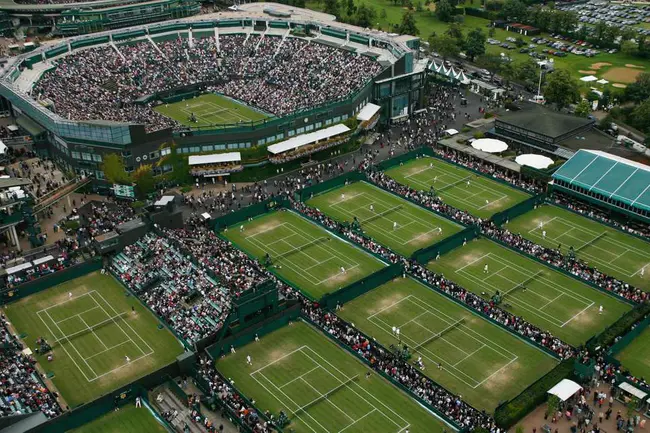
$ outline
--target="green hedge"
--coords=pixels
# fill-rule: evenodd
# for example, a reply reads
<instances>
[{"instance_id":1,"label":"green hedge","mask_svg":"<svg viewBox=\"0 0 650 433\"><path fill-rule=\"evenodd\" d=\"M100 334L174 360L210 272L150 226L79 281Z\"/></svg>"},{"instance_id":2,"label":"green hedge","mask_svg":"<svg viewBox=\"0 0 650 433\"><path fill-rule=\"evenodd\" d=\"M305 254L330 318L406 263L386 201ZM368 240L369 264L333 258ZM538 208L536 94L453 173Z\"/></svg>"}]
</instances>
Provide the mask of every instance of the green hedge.
<instances>
[{"instance_id":1,"label":"green hedge","mask_svg":"<svg viewBox=\"0 0 650 433\"><path fill-rule=\"evenodd\" d=\"M650 313L650 304L642 304L639 305L619 319L613 324L600 334L589 340L587 344L588 349L592 350L597 346L608 347L614 343L616 338L626 334L630 329L634 325Z\"/></svg>"},{"instance_id":2,"label":"green hedge","mask_svg":"<svg viewBox=\"0 0 650 433\"><path fill-rule=\"evenodd\" d=\"M527 388L515 398L499 406L495 411L494 418L499 427L506 429L510 428L538 406L546 401L547 397L547 391L563 379L573 377L574 365L574 359L570 358L563 361L544 376Z\"/></svg>"}]
</instances>

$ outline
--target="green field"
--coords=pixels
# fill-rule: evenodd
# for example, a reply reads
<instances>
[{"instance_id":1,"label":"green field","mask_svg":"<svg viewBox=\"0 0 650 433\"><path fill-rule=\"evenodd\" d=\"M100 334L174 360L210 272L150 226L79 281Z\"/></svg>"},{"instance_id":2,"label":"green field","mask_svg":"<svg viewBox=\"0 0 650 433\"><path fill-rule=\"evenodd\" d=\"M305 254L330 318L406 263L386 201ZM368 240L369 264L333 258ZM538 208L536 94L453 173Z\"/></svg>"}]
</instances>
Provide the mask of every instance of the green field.
<instances>
[{"instance_id":1,"label":"green field","mask_svg":"<svg viewBox=\"0 0 650 433\"><path fill-rule=\"evenodd\" d=\"M265 336L260 340L238 349L236 354L230 354L219 359L216 364L219 371L226 377L234 381L235 386L247 396L254 399L261 411L270 410L276 417L282 409L292 422L284 430L299 433L326 433L331 432L364 433L378 432L387 433L416 432L441 433L444 429L451 430L412 399L311 326L300 321ZM246 355L252 357L252 367L246 364ZM371 372L371 377L365 378L366 372Z\"/></svg>"},{"instance_id":2,"label":"green field","mask_svg":"<svg viewBox=\"0 0 650 433\"><path fill-rule=\"evenodd\" d=\"M316 208L340 222L352 222L353 218L357 217L364 232L382 244L402 255L409 256L418 249L434 244L449 236L462 230L462 226L397 196L365 182L356 182L317 196L307 201L308 205Z\"/></svg>"},{"instance_id":3,"label":"green field","mask_svg":"<svg viewBox=\"0 0 650 433\"><path fill-rule=\"evenodd\" d=\"M622 364L628 370L636 377L648 379L650 376L650 327L646 327L644 331L640 334L626 347L622 351L615 356Z\"/></svg>"},{"instance_id":4,"label":"green field","mask_svg":"<svg viewBox=\"0 0 650 433\"><path fill-rule=\"evenodd\" d=\"M509 222L506 226L509 230L541 245L551 248L556 248L560 245L563 253L567 254L570 247L573 247L577 257L604 272L642 289L646 290L650 289L650 243L638 238L556 206L550 205L544 205Z\"/></svg>"},{"instance_id":5,"label":"green field","mask_svg":"<svg viewBox=\"0 0 650 433\"><path fill-rule=\"evenodd\" d=\"M44 337L52 347L54 358L52 362L48 362L45 356L35 354L37 360L46 372L54 375L53 382L70 407L75 407L85 402L89 402L106 393L173 362L183 351L182 345L166 328L158 329L158 320L136 298L125 296L126 290L113 277L96 272L19 300L4 307L5 313L25 343L34 351L38 337Z\"/></svg>"},{"instance_id":6,"label":"green field","mask_svg":"<svg viewBox=\"0 0 650 433\"><path fill-rule=\"evenodd\" d=\"M243 232L238 224L230 227L223 235L234 243L239 248L263 262L267 252L272 260L272 270L314 298L319 300L325 293L331 293L361 279L383 268L385 264L366 252L335 236L323 228L290 211L276 211L243 223Z\"/></svg>"},{"instance_id":7,"label":"green field","mask_svg":"<svg viewBox=\"0 0 650 433\"><path fill-rule=\"evenodd\" d=\"M191 127L203 127L215 125L231 125L235 126L239 123L248 123L269 118L271 116L230 98L216 94L208 93L190 99L169 104L162 104L154 108L155 111L176 121L183 125ZM195 114L196 122L191 120L191 114Z\"/></svg>"},{"instance_id":8,"label":"green field","mask_svg":"<svg viewBox=\"0 0 650 433\"><path fill-rule=\"evenodd\" d=\"M400 183L418 190L429 191L433 185L435 193L446 203L480 218L487 218L516 204L529 198L529 194L513 188L455 165L444 162L436 158L428 157L422 157L387 170L386 174Z\"/></svg>"},{"instance_id":9,"label":"green field","mask_svg":"<svg viewBox=\"0 0 650 433\"><path fill-rule=\"evenodd\" d=\"M513 313L524 318L542 329L546 329L569 344L577 346L603 330L632 308L629 304L578 281L534 260L525 257L507 248L486 239L474 240L463 247L442 256L439 260L430 262L428 267L477 294L491 297L497 290L501 293L503 300L501 306ZM603 306L603 313L599 314L599 306ZM487 264L488 271L484 272Z\"/></svg>"},{"instance_id":10,"label":"green field","mask_svg":"<svg viewBox=\"0 0 650 433\"><path fill-rule=\"evenodd\" d=\"M160 424L153 415L146 407L136 408L134 404L130 404L117 411L110 412L91 422L71 431L74 433L164 433L168 430Z\"/></svg>"},{"instance_id":11,"label":"green field","mask_svg":"<svg viewBox=\"0 0 650 433\"><path fill-rule=\"evenodd\" d=\"M554 367L559 362L546 353L482 318L413 279L399 278L383 285L344 305L338 315L357 326L362 331L387 347L391 345L408 345L412 353L412 362L421 357L425 366L424 373L477 408L492 411L502 402L515 397L529 385ZM400 329L399 339L392 332L393 325Z\"/></svg>"}]
</instances>

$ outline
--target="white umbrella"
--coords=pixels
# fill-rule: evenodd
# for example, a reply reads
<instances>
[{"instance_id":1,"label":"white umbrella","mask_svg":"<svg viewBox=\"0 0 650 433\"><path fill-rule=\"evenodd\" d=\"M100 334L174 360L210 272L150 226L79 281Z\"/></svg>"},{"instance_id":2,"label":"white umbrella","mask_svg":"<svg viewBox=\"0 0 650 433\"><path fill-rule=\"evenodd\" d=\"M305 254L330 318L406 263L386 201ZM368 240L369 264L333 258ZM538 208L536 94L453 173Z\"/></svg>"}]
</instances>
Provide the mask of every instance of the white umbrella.
<instances>
[{"instance_id":1,"label":"white umbrella","mask_svg":"<svg viewBox=\"0 0 650 433\"><path fill-rule=\"evenodd\" d=\"M598 78L592 75L588 75L580 78L581 81L586 82L597 81L598 79Z\"/></svg>"},{"instance_id":2,"label":"white umbrella","mask_svg":"<svg viewBox=\"0 0 650 433\"><path fill-rule=\"evenodd\" d=\"M515 162L523 166L527 166L538 169L543 169L547 168L555 162L550 158L542 155L536 154L523 154L515 157Z\"/></svg>"},{"instance_id":3,"label":"white umbrella","mask_svg":"<svg viewBox=\"0 0 650 433\"><path fill-rule=\"evenodd\" d=\"M508 149L508 145L504 142L500 140L488 138L482 138L474 141L471 144L473 148L489 153L499 153L504 151Z\"/></svg>"}]
</instances>

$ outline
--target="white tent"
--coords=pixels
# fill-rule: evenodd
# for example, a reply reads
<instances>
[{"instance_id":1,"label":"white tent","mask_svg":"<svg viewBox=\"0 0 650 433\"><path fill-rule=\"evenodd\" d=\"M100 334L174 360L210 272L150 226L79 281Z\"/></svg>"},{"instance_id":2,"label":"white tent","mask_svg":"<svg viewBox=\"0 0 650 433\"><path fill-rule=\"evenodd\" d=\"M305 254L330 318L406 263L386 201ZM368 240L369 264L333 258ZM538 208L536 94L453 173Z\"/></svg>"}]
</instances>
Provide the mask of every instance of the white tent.
<instances>
[{"instance_id":1,"label":"white tent","mask_svg":"<svg viewBox=\"0 0 650 433\"><path fill-rule=\"evenodd\" d=\"M555 162L550 158L542 155L534 154L524 154L516 157L515 162L523 166L526 166L538 169L543 169L547 168Z\"/></svg>"},{"instance_id":2,"label":"white tent","mask_svg":"<svg viewBox=\"0 0 650 433\"><path fill-rule=\"evenodd\" d=\"M580 78L580 80L584 82L589 82L596 81L599 79L593 75L588 75Z\"/></svg>"},{"instance_id":3,"label":"white tent","mask_svg":"<svg viewBox=\"0 0 650 433\"><path fill-rule=\"evenodd\" d=\"M601 84L605 85L603 84L608 84L609 82L610 81L603 79L601 79L597 81L597 83Z\"/></svg>"},{"instance_id":4,"label":"white tent","mask_svg":"<svg viewBox=\"0 0 650 433\"><path fill-rule=\"evenodd\" d=\"M201 215L204 220L208 220L212 217L211 216L209 213L205 212L201 214Z\"/></svg>"},{"instance_id":5,"label":"white tent","mask_svg":"<svg viewBox=\"0 0 650 433\"><path fill-rule=\"evenodd\" d=\"M459 131L455 129L448 129L442 132L445 133L443 134L450 136L451 136L455 135L459 133Z\"/></svg>"},{"instance_id":6,"label":"white tent","mask_svg":"<svg viewBox=\"0 0 650 433\"><path fill-rule=\"evenodd\" d=\"M547 393L557 396L561 401L566 401L577 392L583 388L580 385L573 381L568 379L564 379L557 384L551 389Z\"/></svg>"},{"instance_id":7,"label":"white tent","mask_svg":"<svg viewBox=\"0 0 650 433\"><path fill-rule=\"evenodd\" d=\"M500 140L488 138L482 138L474 141L471 144L473 148L489 153L499 153L504 151L508 149L508 145L504 142Z\"/></svg>"}]
</instances>

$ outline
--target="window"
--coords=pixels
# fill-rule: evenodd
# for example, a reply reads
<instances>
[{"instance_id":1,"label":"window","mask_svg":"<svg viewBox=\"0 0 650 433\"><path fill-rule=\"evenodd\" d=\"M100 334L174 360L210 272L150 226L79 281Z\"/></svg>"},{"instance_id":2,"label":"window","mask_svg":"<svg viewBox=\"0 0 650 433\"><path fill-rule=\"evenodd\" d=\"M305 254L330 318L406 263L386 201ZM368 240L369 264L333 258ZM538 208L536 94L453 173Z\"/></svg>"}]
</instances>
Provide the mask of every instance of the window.
<instances>
[{"instance_id":1,"label":"window","mask_svg":"<svg viewBox=\"0 0 650 433\"><path fill-rule=\"evenodd\" d=\"M294 136L296 132L294 131L296 130L292 130L288 131L288 136L290 137Z\"/></svg>"},{"instance_id":2,"label":"window","mask_svg":"<svg viewBox=\"0 0 650 433\"><path fill-rule=\"evenodd\" d=\"M149 158L152 159L156 159L160 156L160 152L158 151L154 151L149 153Z\"/></svg>"},{"instance_id":3,"label":"window","mask_svg":"<svg viewBox=\"0 0 650 433\"><path fill-rule=\"evenodd\" d=\"M238 148L238 144L236 143L231 143L229 144L228 145L228 149L236 149Z\"/></svg>"},{"instance_id":4,"label":"window","mask_svg":"<svg viewBox=\"0 0 650 433\"><path fill-rule=\"evenodd\" d=\"M171 148L167 147L166 148L162 148L160 151L160 155L162 156L166 156L170 154L171 152Z\"/></svg>"},{"instance_id":5,"label":"window","mask_svg":"<svg viewBox=\"0 0 650 433\"><path fill-rule=\"evenodd\" d=\"M220 145L215 145L215 150L225 150L226 146L222 144Z\"/></svg>"},{"instance_id":6,"label":"window","mask_svg":"<svg viewBox=\"0 0 650 433\"><path fill-rule=\"evenodd\" d=\"M307 131L308 132L313 130L314 129L314 125L312 124L313 125L309 125L305 127L305 131Z\"/></svg>"},{"instance_id":7,"label":"window","mask_svg":"<svg viewBox=\"0 0 650 433\"><path fill-rule=\"evenodd\" d=\"M93 161L98 162L102 162L102 156L99 154L94 154L92 155Z\"/></svg>"},{"instance_id":8,"label":"window","mask_svg":"<svg viewBox=\"0 0 650 433\"><path fill-rule=\"evenodd\" d=\"M206 146L202 146L202 151L205 152L213 151L214 150L214 146L212 145L208 145Z\"/></svg>"},{"instance_id":9,"label":"window","mask_svg":"<svg viewBox=\"0 0 650 433\"><path fill-rule=\"evenodd\" d=\"M130 157L131 155L131 151L123 151L122 154L123 157Z\"/></svg>"},{"instance_id":10,"label":"window","mask_svg":"<svg viewBox=\"0 0 650 433\"><path fill-rule=\"evenodd\" d=\"M328 119L325 121L325 125L327 126L332 124L332 119Z\"/></svg>"},{"instance_id":11,"label":"window","mask_svg":"<svg viewBox=\"0 0 650 433\"><path fill-rule=\"evenodd\" d=\"M79 152L72 151L71 154L72 158L77 159L81 159L81 156Z\"/></svg>"},{"instance_id":12,"label":"window","mask_svg":"<svg viewBox=\"0 0 650 433\"><path fill-rule=\"evenodd\" d=\"M81 154L84 161L91 161L92 159L92 158L91 154L85 152Z\"/></svg>"},{"instance_id":13,"label":"window","mask_svg":"<svg viewBox=\"0 0 650 433\"><path fill-rule=\"evenodd\" d=\"M95 173L96 178L99 179L103 179L105 178L104 173L103 171L99 170L98 169Z\"/></svg>"}]
</instances>

